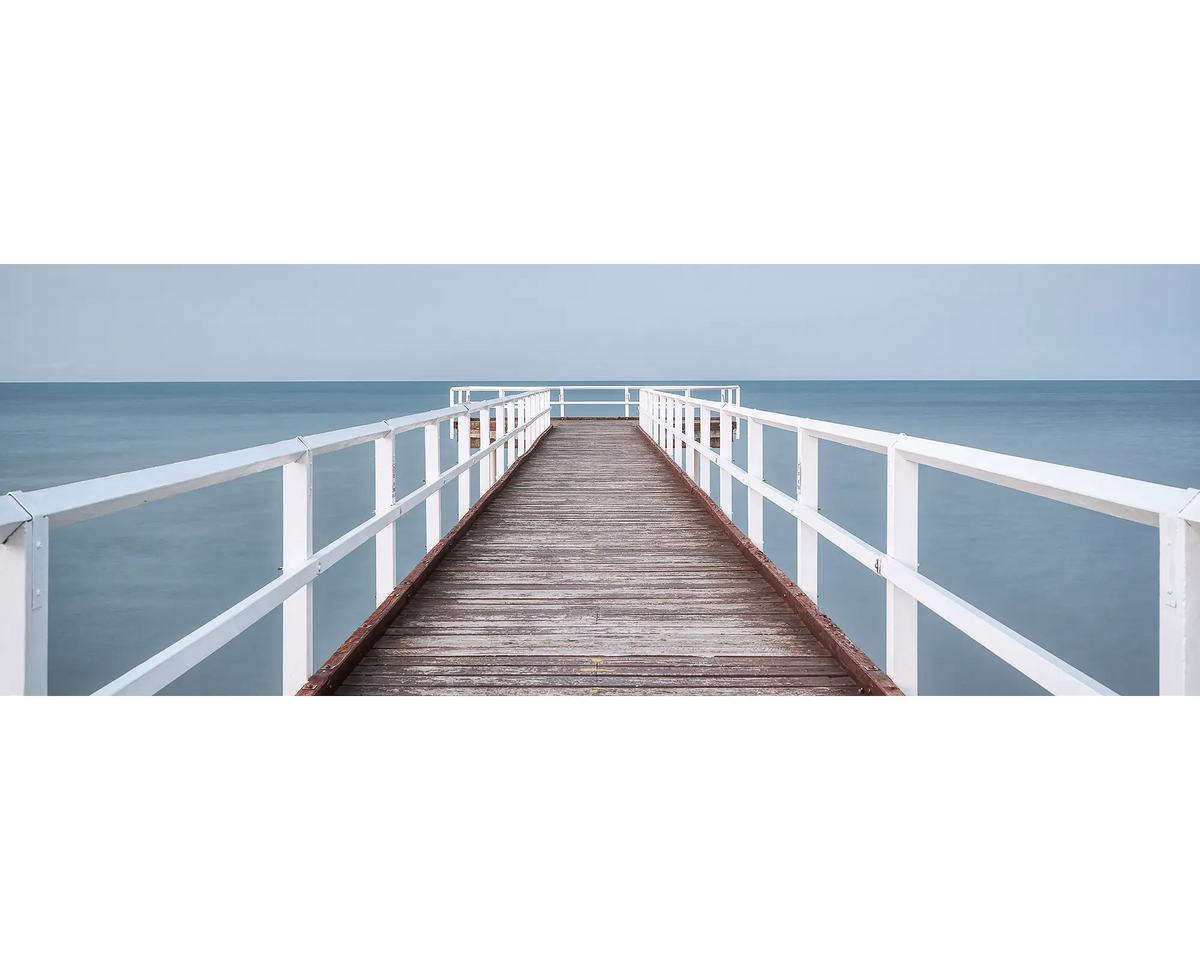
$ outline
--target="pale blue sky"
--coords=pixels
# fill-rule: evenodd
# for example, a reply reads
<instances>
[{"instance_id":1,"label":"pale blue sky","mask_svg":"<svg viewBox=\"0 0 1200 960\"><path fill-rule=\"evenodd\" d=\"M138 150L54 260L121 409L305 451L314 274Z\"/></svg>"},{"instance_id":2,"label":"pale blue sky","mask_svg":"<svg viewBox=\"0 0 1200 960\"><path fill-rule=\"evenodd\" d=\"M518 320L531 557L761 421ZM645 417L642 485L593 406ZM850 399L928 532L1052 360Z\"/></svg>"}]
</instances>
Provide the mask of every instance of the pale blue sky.
<instances>
[{"instance_id":1,"label":"pale blue sky","mask_svg":"<svg viewBox=\"0 0 1200 960\"><path fill-rule=\"evenodd\" d=\"M1200 378L1200 267L537 267L176 267L0 267L0 380L556 380L1156 378Z\"/></svg>"}]
</instances>

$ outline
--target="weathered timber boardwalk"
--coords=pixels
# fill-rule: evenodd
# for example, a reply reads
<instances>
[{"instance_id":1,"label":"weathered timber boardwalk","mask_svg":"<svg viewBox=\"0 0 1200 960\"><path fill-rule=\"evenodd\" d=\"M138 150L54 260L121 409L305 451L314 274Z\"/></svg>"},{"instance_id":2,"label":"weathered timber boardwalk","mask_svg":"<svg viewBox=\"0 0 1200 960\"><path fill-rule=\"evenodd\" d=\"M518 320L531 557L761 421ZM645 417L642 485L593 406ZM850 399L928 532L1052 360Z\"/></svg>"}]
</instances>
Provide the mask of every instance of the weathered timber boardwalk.
<instances>
[{"instance_id":1,"label":"weathered timber boardwalk","mask_svg":"<svg viewBox=\"0 0 1200 960\"><path fill-rule=\"evenodd\" d=\"M824 694L897 693L895 686L812 605L629 420L559 420L505 478L489 500L481 501L393 597L300 692L349 695L544 694Z\"/></svg>"}]
</instances>

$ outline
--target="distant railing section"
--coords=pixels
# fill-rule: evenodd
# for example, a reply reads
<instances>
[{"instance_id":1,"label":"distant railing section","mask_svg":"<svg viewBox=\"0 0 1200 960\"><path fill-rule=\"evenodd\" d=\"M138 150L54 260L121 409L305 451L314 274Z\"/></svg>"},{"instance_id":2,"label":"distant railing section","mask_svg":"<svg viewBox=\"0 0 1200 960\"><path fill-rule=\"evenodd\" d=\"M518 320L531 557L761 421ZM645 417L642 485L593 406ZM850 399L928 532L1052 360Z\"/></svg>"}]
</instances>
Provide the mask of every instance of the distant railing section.
<instances>
[{"instance_id":1,"label":"distant railing section","mask_svg":"<svg viewBox=\"0 0 1200 960\"><path fill-rule=\"evenodd\" d=\"M470 509L470 468L478 464L481 496L523 455L550 424L550 390L534 387L491 400L453 405L447 408L173 464L29 492L16 491L0 498L0 694L46 694L48 679L49 536L51 529L276 468L282 468L282 573L265 586L96 692L100 694L155 694L280 605L283 609L282 652L282 692L287 696L300 688L313 673L313 580L373 537L376 545L376 605L381 604L396 586L395 521L422 503L426 503L426 545L429 550L442 538L440 491L457 477L459 519ZM375 444L375 516L313 552L313 457L371 441ZM397 501L395 486L395 436L423 428L425 483ZM438 425L453 420L458 424L458 464L441 470ZM470 419L480 418L480 450L470 454ZM496 440L488 444L493 416Z\"/></svg>"},{"instance_id":2,"label":"distant railing section","mask_svg":"<svg viewBox=\"0 0 1200 960\"><path fill-rule=\"evenodd\" d=\"M711 464L719 471L717 502L727 517L732 515L732 480L745 484L748 504L747 537L763 549L763 501L768 499L797 520L798 587L817 600L817 537L821 536L886 580L886 671L906 694L918 694L917 604L929 609L1050 692L1057 694L1110 694L1114 692L918 572L918 467L925 465L1159 528L1159 694L1200 694L1200 492L892 433L790 416L643 387L639 405L640 427L708 494L711 488ZM818 513L818 452L821 439L886 455L887 459L887 549L882 552ZM771 427L796 434L797 487L793 494L777 489L763 480L763 427ZM736 466L729 438L734 417L747 421L747 467ZM718 413L721 441L718 454L709 448L711 413ZM698 440L693 418L699 416Z\"/></svg>"},{"instance_id":3,"label":"distant railing section","mask_svg":"<svg viewBox=\"0 0 1200 960\"><path fill-rule=\"evenodd\" d=\"M641 389L651 389L657 391L678 391L689 397L701 393L717 393L719 403L741 404L741 385L656 385L652 386L628 385L564 385L549 387L558 396L552 403L559 408L558 417L566 418L568 406L623 406L625 418L631 418L631 408L638 406ZM532 386L497 385L484 386L453 386L450 391L450 404L471 402L473 394L495 393L502 398L508 393L540 389ZM601 400L576 397L567 400L568 390L577 393L582 391L615 393L619 395L619 399ZM735 437L740 427L735 423Z\"/></svg>"}]
</instances>

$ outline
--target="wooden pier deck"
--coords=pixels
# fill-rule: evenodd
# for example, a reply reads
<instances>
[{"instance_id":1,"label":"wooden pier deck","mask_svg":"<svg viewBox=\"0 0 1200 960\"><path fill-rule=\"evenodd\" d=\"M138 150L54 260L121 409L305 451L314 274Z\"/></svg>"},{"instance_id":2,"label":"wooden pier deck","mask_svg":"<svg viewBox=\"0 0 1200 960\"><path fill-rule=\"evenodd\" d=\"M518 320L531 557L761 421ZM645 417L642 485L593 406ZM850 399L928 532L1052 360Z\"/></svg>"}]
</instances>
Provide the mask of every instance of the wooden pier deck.
<instances>
[{"instance_id":1,"label":"wooden pier deck","mask_svg":"<svg viewBox=\"0 0 1200 960\"><path fill-rule=\"evenodd\" d=\"M362 628L316 674L300 693L354 695L572 694L843 695L898 693L893 683L732 525L709 499L629 420L559 420L470 513Z\"/></svg>"}]
</instances>

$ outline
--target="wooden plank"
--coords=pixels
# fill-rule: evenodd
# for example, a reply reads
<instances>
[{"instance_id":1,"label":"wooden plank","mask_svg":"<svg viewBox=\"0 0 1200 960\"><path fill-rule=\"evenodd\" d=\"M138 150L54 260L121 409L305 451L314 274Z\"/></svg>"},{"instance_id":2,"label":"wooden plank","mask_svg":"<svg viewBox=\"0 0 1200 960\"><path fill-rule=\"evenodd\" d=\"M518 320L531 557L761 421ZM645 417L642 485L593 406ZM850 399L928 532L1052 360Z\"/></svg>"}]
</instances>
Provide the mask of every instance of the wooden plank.
<instances>
[{"instance_id":1,"label":"wooden plank","mask_svg":"<svg viewBox=\"0 0 1200 960\"><path fill-rule=\"evenodd\" d=\"M506 474L486 507L443 555L384 628L378 629L341 681L339 693L367 695L763 695L858 694L865 672L855 671L813 631L792 602L681 483L676 469L650 442L642 442L635 421L559 419L517 471Z\"/></svg>"},{"instance_id":2,"label":"wooden plank","mask_svg":"<svg viewBox=\"0 0 1200 960\"><path fill-rule=\"evenodd\" d=\"M488 506L517 474L514 470L508 473L481 496L471 508L433 549L428 553L353 635L344 642L330 658L297 692L296 696L326 695L331 694L409 602L441 561L453 548ZM547 430L530 449L531 453L551 431ZM516 466L524 465L524 457Z\"/></svg>"}]
</instances>

